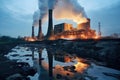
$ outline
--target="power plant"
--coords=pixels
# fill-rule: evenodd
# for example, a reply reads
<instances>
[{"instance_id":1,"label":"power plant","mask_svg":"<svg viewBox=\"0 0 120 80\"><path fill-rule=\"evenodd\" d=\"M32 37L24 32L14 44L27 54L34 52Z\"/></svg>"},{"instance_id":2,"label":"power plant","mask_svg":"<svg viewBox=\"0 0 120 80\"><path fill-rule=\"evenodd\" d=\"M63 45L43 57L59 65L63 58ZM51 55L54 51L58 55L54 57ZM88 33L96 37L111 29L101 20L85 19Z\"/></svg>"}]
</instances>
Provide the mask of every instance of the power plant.
<instances>
[{"instance_id":1,"label":"power plant","mask_svg":"<svg viewBox=\"0 0 120 80\"><path fill-rule=\"evenodd\" d=\"M83 23L77 25L77 28L74 28L72 24L64 23L55 25L54 30L54 35L55 33L54 38L57 39L90 39L95 37L96 35L96 31L91 29L90 28L90 19L87 19L87 22Z\"/></svg>"},{"instance_id":2,"label":"power plant","mask_svg":"<svg viewBox=\"0 0 120 80\"><path fill-rule=\"evenodd\" d=\"M101 37L100 24L99 22L99 27L98 36L96 35L96 31L91 29L90 24L90 20L91 19L87 18L86 17L87 21L82 23L78 24L76 28L74 28L72 24L64 23L59 24L55 25L54 26L54 30L53 27L53 11L54 10L50 9L48 11L48 19L49 17L48 22L48 28L46 36L43 36L42 29L42 21L43 20L39 19L39 25L37 38L34 33L34 26L32 26L32 36L30 37L25 38L25 40L30 41L35 41L50 40L65 39L69 39L67 40L74 39L91 39L98 38L98 37L100 38Z\"/></svg>"}]
</instances>

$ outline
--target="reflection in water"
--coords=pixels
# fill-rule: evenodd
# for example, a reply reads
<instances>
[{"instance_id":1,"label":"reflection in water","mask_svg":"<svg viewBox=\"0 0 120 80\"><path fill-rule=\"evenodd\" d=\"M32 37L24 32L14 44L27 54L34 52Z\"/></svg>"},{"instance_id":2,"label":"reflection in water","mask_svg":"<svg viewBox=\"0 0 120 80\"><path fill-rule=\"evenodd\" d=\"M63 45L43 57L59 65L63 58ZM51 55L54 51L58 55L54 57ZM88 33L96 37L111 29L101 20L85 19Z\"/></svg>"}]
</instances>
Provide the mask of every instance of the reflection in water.
<instances>
[{"instance_id":1,"label":"reflection in water","mask_svg":"<svg viewBox=\"0 0 120 80\"><path fill-rule=\"evenodd\" d=\"M35 48L33 47L31 48L32 54L32 60L34 60L34 54Z\"/></svg>"},{"instance_id":2,"label":"reflection in water","mask_svg":"<svg viewBox=\"0 0 120 80\"><path fill-rule=\"evenodd\" d=\"M120 71L115 70L102 66L98 65L100 64L95 64L92 60L88 60L77 57L76 54L70 54L66 52L60 50L50 46L51 47L47 46L45 49L43 46L39 46L39 48L33 47L27 46L29 47L23 46L25 47L17 46L13 49L13 52L11 52L7 55L5 56L7 57L11 60L17 60L17 62L25 62L29 63L31 67L33 67L37 69L37 73L33 76L29 76L31 80L64 80L85 80L83 79L87 78L87 80L120 80L115 78L117 78L117 73L119 76L120 72ZM17 56L11 56L13 55L19 55ZM107 76L106 74L110 75L112 76ZM88 67L91 66L93 67Z\"/></svg>"},{"instance_id":3,"label":"reflection in water","mask_svg":"<svg viewBox=\"0 0 120 80\"><path fill-rule=\"evenodd\" d=\"M49 65L49 76L51 80L53 76L53 54L52 50L53 52L52 48L47 48L48 59Z\"/></svg>"},{"instance_id":4,"label":"reflection in water","mask_svg":"<svg viewBox=\"0 0 120 80\"><path fill-rule=\"evenodd\" d=\"M41 67L42 56L42 52L43 48L38 48L39 60L39 64Z\"/></svg>"},{"instance_id":5,"label":"reflection in water","mask_svg":"<svg viewBox=\"0 0 120 80\"><path fill-rule=\"evenodd\" d=\"M60 53L59 50L55 50L54 48L47 47L47 48L43 50L44 49L40 49L38 50L39 54L39 59L40 71L39 78L43 80L53 80L53 76L56 79L69 79L73 78L79 74L80 75L82 75L78 73L83 73L84 71L88 66L89 65L82 62L84 62L83 59L81 59L77 57L74 54L74 56L64 52L62 54L60 50ZM47 77L49 76L49 79Z\"/></svg>"},{"instance_id":6,"label":"reflection in water","mask_svg":"<svg viewBox=\"0 0 120 80\"><path fill-rule=\"evenodd\" d=\"M39 56L39 63L40 71L39 76L39 80L50 80L52 76L52 63L53 65L52 61L52 59L53 61L52 54L48 52L50 51L46 52L50 54L45 55L48 56L48 60L49 64L42 60L44 59L42 56L42 54L43 48L39 48L38 50ZM49 74L48 76L48 72L49 70Z\"/></svg>"},{"instance_id":7,"label":"reflection in water","mask_svg":"<svg viewBox=\"0 0 120 80\"><path fill-rule=\"evenodd\" d=\"M39 80L43 79L42 80L52 80L52 77L53 77L53 70L52 70L53 69L53 55L51 51L50 48L47 48L47 54L46 55L44 54L45 55L44 58L42 58L42 51L43 49L40 49L38 51L39 52L39 65L40 65L40 74L39 74ZM48 61L47 62L43 60L47 55L48 59L47 59ZM47 63L48 62L48 63Z\"/></svg>"},{"instance_id":8,"label":"reflection in water","mask_svg":"<svg viewBox=\"0 0 120 80\"><path fill-rule=\"evenodd\" d=\"M73 65L75 66L75 70L80 73L81 73L86 69L88 69L86 68L90 65L83 63L86 62L86 61L87 60L76 57L77 62L78 60L77 64Z\"/></svg>"}]
</instances>

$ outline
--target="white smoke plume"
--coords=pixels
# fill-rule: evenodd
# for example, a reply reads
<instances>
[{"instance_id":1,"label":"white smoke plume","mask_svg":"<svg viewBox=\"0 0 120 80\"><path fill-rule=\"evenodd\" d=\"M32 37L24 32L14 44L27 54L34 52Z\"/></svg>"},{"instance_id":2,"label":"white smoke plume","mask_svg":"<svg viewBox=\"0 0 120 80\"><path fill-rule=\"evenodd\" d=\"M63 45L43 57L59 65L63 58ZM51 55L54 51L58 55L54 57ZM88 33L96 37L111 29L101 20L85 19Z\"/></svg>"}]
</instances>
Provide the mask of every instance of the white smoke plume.
<instances>
[{"instance_id":1,"label":"white smoke plume","mask_svg":"<svg viewBox=\"0 0 120 80\"><path fill-rule=\"evenodd\" d=\"M40 15L40 10L38 10L34 12L33 19L33 25L34 27L39 25L38 24L38 23Z\"/></svg>"},{"instance_id":2,"label":"white smoke plume","mask_svg":"<svg viewBox=\"0 0 120 80\"><path fill-rule=\"evenodd\" d=\"M41 20L46 17L44 16L47 15L48 5L47 7L48 1L46 0L38 0L38 4L39 8L38 10L34 12L33 19L33 26L38 26L39 22L39 20Z\"/></svg>"},{"instance_id":3,"label":"white smoke plume","mask_svg":"<svg viewBox=\"0 0 120 80\"><path fill-rule=\"evenodd\" d=\"M87 22L87 17L83 7L81 7L81 6L78 2L77 0L59 0L56 5L54 9L54 17L57 19L65 19L72 20L77 23L79 24L80 23Z\"/></svg>"},{"instance_id":4,"label":"white smoke plume","mask_svg":"<svg viewBox=\"0 0 120 80\"><path fill-rule=\"evenodd\" d=\"M33 21L34 19L34 23L35 22L40 19L44 20L47 19L48 15L47 17L48 13L48 9L53 9L54 13L53 15L55 19L60 20L58 19L63 19L72 20L77 23L79 24L80 23L87 22L87 17L83 7L81 7L81 6L78 2L78 0L39 0L39 4L37 5L39 5L39 9L40 11L36 13L40 13L38 14L35 13L34 16L35 14ZM39 18L36 18L37 17Z\"/></svg>"},{"instance_id":5,"label":"white smoke plume","mask_svg":"<svg viewBox=\"0 0 120 80\"><path fill-rule=\"evenodd\" d=\"M61 1L59 0L48 0L48 8L50 9L54 9L58 1Z\"/></svg>"},{"instance_id":6,"label":"white smoke plume","mask_svg":"<svg viewBox=\"0 0 120 80\"><path fill-rule=\"evenodd\" d=\"M38 0L39 4L38 2L40 13L40 19L43 19L47 13L48 7L47 3L48 5L48 0ZM53 0L51 0L51 1L52 1Z\"/></svg>"}]
</instances>

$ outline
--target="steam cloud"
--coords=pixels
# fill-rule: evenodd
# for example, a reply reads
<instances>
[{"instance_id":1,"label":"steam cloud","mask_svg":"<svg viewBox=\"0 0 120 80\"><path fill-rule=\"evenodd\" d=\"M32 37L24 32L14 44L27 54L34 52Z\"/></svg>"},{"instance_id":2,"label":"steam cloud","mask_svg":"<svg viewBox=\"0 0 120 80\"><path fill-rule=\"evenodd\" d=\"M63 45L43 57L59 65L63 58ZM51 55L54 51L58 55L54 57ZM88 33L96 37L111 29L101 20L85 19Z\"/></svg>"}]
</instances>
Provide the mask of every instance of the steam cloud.
<instances>
[{"instance_id":1,"label":"steam cloud","mask_svg":"<svg viewBox=\"0 0 120 80\"><path fill-rule=\"evenodd\" d=\"M83 7L81 7L81 6L78 2L77 0L39 0L39 10L34 13L33 19L35 23L33 23L33 25L36 24L34 25L38 24L38 20L41 19L47 19L48 16L45 15L48 15L48 9L54 9L54 18L59 20L60 19L65 19L72 20L77 23L79 24L80 23L87 22L87 18L86 20L87 17Z\"/></svg>"},{"instance_id":2,"label":"steam cloud","mask_svg":"<svg viewBox=\"0 0 120 80\"><path fill-rule=\"evenodd\" d=\"M40 15L40 10L38 10L34 12L33 19L33 26L38 26L38 23Z\"/></svg>"},{"instance_id":3,"label":"steam cloud","mask_svg":"<svg viewBox=\"0 0 120 80\"><path fill-rule=\"evenodd\" d=\"M58 1L61 1L59 0L48 0L48 8L50 9L54 9Z\"/></svg>"},{"instance_id":4,"label":"steam cloud","mask_svg":"<svg viewBox=\"0 0 120 80\"><path fill-rule=\"evenodd\" d=\"M47 14L48 6L47 7L48 1L46 0L39 0L39 4L38 2L40 13L40 17L38 18L43 19L46 14ZM53 0L51 0L51 1L52 1Z\"/></svg>"},{"instance_id":5,"label":"steam cloud","mask_svg":"<svg viewBox=\"0 0 120 80\"><path fill-rule=\"evenodd\" d=\"M79 24L80 23L87 22L87 18L86 20L87 17L83 7L81 7L77 0L59 0L56 5L54 11L54 17L57 19L65 19L72 20L77 23Z\"/></svg>"}]
</instances>

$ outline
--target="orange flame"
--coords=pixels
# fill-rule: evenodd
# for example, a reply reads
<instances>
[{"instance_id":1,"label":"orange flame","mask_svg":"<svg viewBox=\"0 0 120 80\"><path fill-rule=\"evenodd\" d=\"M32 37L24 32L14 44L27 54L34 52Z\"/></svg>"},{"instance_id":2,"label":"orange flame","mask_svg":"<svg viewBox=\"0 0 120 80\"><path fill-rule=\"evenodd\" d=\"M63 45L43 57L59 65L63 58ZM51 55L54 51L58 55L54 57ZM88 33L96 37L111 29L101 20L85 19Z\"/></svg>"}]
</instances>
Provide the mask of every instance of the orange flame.
<instances>
[{"instance_id":1,"label":"orange flame","mask_svg":"<svg viewBox=\"0 0 120 80\"><path fill-rule=\"evenodd\" d=\"M23 38L26 40L24 41L30 41L30 42L38 40L36 38L28 37Z\"/></svg>"},{"instance_id":2,"label":"orange flame","mask_svg":"<svg viewBox=\"0 0 120 80\"><path fill-rule=\"evenodd\" d=\"M76 67L75 70L80 73L82 73L86 68L87 70L87 68L89 65L82 62L83 61L85 60L78 58L76 58L78 62L78 63L74 65Z\"/></svg>"}]
</instances>

